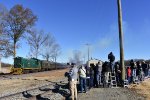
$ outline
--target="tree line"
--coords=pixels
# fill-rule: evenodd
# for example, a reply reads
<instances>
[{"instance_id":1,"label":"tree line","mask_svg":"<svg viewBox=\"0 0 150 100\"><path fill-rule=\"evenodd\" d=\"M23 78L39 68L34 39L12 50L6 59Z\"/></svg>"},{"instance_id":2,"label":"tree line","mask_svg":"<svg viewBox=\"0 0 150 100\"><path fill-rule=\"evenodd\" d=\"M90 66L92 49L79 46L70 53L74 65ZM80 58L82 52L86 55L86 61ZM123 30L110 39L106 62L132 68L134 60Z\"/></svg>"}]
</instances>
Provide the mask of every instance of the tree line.
<instances>
[{"instance_id":1,"label":"tree line","mask_svg":"<svg viewBox=\"0 0 150 100\"><path fill-rule=\"evenodd\" d=\"M25 39L30 48L29 57L39 58L38 57L38 56L42 56L45 60L49 61L50 60L56 61L57 58L60 54L60 46L56 41L54 36L50 33L46 33L42 30L38 30L37 28L33 28L38 20L38 17L34 14L32 10L28 8L26 8L22 5L16 4L18 5L15 5L9 10L3 5L1 3L0 8L0 51L1 57L6 57L13 56L15 59L16 55L16 49L20 48L21 45L18 43L23 39Z\"/></svg>"}]
</instances>

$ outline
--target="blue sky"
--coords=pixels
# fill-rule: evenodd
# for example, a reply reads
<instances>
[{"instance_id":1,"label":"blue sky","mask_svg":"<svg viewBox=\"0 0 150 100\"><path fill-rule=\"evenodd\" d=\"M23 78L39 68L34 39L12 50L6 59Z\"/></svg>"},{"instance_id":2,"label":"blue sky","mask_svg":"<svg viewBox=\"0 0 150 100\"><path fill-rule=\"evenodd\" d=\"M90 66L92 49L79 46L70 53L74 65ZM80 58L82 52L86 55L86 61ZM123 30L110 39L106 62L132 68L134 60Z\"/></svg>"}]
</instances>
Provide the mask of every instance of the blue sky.
<instances>
[{"instance_id":1,"label":"blue sky","mask_svg":"<svg viewBox=\"0 0 150 100\"><path fill-rule=\"evenodd\" d=\"M38 16L38 20L35 27L38 29L42 29L46 32L52 33L55 37L58 43L60 44L62 52L58 59L59 62L67 62L69 57L72 55L72 50L78 50L82 51L87 60L87 46L85 46L86 42L90 44L90 57L105 60L107 60L107 56L110 51L112 51L116 57L116 60L119 60L119 41L118 30L117 0L1 0L0 3L4 5L9 9L16 4L21 4L25 7L30 8L34 13L34 14ZM146 59L150 59L150 48L149 44L150 38L150 12L149 14L150 6L150 0L122 0L123 20L124 42L124 51L125 59L140 58ZM29 50L29 46L27 45L25 40L21 41L22 47L17 50L17 56L27 57ZM12 58L8 58L6 59L2 59L2 61L12 63Z\"/></svg>"}]
</instances>

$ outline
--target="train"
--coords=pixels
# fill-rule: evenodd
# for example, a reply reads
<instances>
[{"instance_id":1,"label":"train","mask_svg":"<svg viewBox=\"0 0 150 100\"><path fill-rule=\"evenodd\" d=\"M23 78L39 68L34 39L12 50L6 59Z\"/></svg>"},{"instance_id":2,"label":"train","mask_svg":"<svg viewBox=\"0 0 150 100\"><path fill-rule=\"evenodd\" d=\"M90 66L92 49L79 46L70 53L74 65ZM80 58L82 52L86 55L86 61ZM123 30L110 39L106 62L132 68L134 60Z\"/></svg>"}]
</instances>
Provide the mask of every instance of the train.
<instances>
[{"instance_id":1,"label":"train","mask_svg":"<svg viewBox=\"0 0 150 100\"><path fill-rule=\"evenodd\" d=\"M14 65L11 69L11 73L14 74L23 74L35 72L45 71L52 70L58 68L56 69L61 69L65 68L65 65L60 63L56 63L44 60L40 60L35 58L28 58L30 59L21 57L15 57L14 60ZM58 67L55 67L56 66Z\"/></svg>"}]
</instances>

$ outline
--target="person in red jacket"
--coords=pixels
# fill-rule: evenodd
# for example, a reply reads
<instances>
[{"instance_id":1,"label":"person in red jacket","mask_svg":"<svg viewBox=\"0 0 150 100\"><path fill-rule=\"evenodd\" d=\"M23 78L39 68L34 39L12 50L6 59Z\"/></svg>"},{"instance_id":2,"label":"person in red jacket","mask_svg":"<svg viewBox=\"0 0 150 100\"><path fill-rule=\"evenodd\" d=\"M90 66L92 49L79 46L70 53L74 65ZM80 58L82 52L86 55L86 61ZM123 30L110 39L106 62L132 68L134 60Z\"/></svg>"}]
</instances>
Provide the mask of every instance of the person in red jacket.
<instances>
[{"instance_id":1,"label":"person in red jacket","mask_svg":"<svg viewBox=\"0 0 150 100\"><path fill-rule=\"evenodd\" d=\"M131 68L129 67L127 67L127 75L128 83L131 83Z\"/></svg>"}]
</instances>

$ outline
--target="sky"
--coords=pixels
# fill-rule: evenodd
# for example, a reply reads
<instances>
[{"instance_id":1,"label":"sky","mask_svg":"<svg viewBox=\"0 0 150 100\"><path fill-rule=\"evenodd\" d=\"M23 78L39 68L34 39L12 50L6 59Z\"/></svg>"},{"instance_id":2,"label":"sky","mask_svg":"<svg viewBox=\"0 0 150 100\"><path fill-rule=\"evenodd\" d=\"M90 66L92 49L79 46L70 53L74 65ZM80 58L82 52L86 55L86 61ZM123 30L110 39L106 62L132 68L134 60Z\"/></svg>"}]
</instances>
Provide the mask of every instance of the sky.
<instances>
[{"instance_id":1,"label":"sky","mask_svg":"<svg viewBox=\"0 0 150 100\"><path fill-rule=\"evenodd\" d=\"M57 42L61 47L61 54L58 58L58 62L68 62L70 56L72 56L72 52L76 50L82 51L84 60L87 60L87 48L86 43L90 44L89 49L90 47L90 57L103 60L103 61L108 60L107 57L108 53L112 51L118 61L120 57L119 44L118 19L117 6L117 0L0 0L0 4L2 4L7 7L8 10L17 4L21 4L26 8L30 8L34 14L38 16L38 20L35 26L38 30L43 30L50 33L55 37ZM122 0L123 25L124 55L124 59L133 59L137 58L144 59L150 59L150 48L149 44L150 38L150 12L149 14L150 6L150 0ZM17 49L17 56L27 57L29 53L29 47L26 42L27 41L24 40L20 41L21 48ZM6 59L2 57L2 61L4 62L13 63L12 57Z\"/></svg>"}]
</instances>

